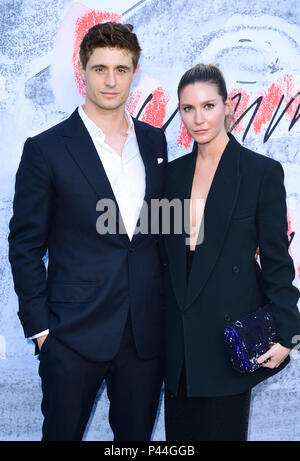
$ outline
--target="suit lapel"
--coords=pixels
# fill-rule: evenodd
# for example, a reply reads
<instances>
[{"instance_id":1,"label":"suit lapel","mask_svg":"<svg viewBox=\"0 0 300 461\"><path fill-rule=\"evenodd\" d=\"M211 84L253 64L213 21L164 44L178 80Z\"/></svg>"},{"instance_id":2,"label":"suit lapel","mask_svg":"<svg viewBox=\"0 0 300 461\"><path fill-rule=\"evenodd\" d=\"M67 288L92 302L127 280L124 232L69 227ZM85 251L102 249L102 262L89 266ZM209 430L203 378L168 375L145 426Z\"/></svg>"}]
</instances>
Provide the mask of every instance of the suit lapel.
<instances>
[{"instance_id":1,"label":"suit lapel","mask_svg":"<svg viewBox=\"0 0 300 461\"><path fill-rule=\"evenodd\" d=\"M145 194L144 201L145 199L150 207L150 201L153 194L152 193L156 180L156 171L157 161L156 154L153 150L153 144L148 137L149 135L147 131L143 125L137 120L133 118L135 131L140 153L144 164L146 181Z\"/></svg>"},{"instance_id":2,"label":"suit lapel","mask_svg":"<svg viewBox=\"0 0 300 461\"><path fill-rule=\"evenodd\" d=\"M184 212L182 212L181 226L182 232L176 234L174 231L172 218L171 221L171 230L170 235L167 235L164 240L169 262L169 268L174 291L175 294L180 307L184 310L184 304L186 293L186 250L187 252L184 217ZM175 171L175 178L168 173L167 186L167 199L170 201L178 199L180 200L181 204L184 204L184 200L189 200L191 195L191 191L197 155L196 145L193 152L182 157L179 168ZM168 168L171 170L172 166Z\"/></svg>"},{"instance_id":3,"label":"suit lapel","mask_svg":"<svg viewBox=\"0 0 300 461\"><path fill-rule=\"evenodd\" d=\"M155 154L160 154L153 151L153 142L149 136L148 130L146 129L144 125L134 118L133 118L136 137L139 148L140 153L144 164L145 170L145 190L144 203L147 205L148 209L147 215L148 219L148 224L150 227L151 212L151 199L155 196L154 192L157 181L157 155ZM135 233L132 238L132 242L141 237L142 233ZM139 219L141 218L141 214L143 211L141 210ZM137 226L139 222L138 219Z\"/></svg>"},{"instance_id":4,"label":"suit lapel","mask_svg":"<svg viewBox=\"0 0 300 461\"><path fill-rule=\"evenodd\" d=\"M196 247L184 304L184 308L187 309L200 293L213 269L219 255L221 251L238 195L240 183L239 166L240 151L241 147L231 134L230 140L225 149L221 158L213 179L207 199L204 214L204 242Z\"/></svg>"},{"instance_id":5,"label":"suit lapel","mask_svg":"<svg viewBox=\"0 0 300 461\"><path fill-rule=\"evenodd\" d=\"M63 134L65 138L68 151L83 173L91 187L93 188L99 199L109 199L113 201L115 205L116 214L113 216L116 220L117 227L122 224L120 212L118 205L109 181L102 163L99 157L98 153L90 136L76 109L70 117L65 127ZM120 237L128 240L127 234L120 234Z\"/></svg>"}]
</instances>

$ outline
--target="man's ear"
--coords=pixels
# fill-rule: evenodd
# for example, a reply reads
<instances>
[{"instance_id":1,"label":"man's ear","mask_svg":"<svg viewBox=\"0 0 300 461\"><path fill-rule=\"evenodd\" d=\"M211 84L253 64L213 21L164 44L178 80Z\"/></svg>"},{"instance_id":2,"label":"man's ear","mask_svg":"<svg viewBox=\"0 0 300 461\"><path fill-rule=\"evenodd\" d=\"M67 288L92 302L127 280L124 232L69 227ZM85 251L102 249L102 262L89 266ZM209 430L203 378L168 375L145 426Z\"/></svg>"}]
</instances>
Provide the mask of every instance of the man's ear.
<instances>
[{"instance_id":1,"label":"man's ear","mask_svg":"<svg viewBox=\"0 0 300 461\"><path fill-rule=\"evenodd\" d=\"M133 81L134 81L138 74L140 66L138 65L140 64L137 64L136 68L133 73Z\"/></svg>"},{"instance_id":2,"label":"man's ear","mask_svg":"<svg viewBox=\"0 0 300 461\"><path fill-rule=\"evenodd\" d=\"M79 60L79 71L81 78L83 81L84 83L85 81L85 68L84 70L82 64Z\"/></svg>"}]
</instances>

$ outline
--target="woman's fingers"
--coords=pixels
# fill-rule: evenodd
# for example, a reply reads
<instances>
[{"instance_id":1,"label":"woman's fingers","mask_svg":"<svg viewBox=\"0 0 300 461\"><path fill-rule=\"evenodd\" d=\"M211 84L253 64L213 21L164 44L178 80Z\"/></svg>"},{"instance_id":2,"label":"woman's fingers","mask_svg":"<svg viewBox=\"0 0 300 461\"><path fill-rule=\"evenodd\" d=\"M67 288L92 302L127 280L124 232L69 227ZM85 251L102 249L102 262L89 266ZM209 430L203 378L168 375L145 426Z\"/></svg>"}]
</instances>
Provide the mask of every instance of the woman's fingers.
<instances>
[{"instance_id":1,"label":"woman's fingers","mask_svg":"<svg viewBox=\"0 0 300 461\"><path fill-rule=\"evenodd\" d=\"M266 353L260 356L257 360L258 364L263 364L263 367L270 368L277 368L286 358L289 354L291 350L283 346L279 343L277 343L271 347Z\"/></svg>"}]
</instances>

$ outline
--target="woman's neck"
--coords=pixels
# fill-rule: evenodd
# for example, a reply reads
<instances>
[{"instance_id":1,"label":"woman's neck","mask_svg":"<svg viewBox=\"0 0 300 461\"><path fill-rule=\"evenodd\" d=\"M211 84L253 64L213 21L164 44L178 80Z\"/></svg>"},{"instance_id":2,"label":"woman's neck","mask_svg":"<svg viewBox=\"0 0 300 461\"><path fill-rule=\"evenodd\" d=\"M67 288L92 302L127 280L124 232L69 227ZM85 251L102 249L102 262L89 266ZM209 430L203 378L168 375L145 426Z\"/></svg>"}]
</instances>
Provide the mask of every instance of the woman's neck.
<instances>
[{"instance_id":1,"label":"woman's neck","mask_svg":"<svg viewBox=\"0 0 300 461\"><path fill-rule=\"evenodd\" d=\"M220 133L211 142L204 144L198 143L198 154L204 162L214 162L219 160L223 153L229 141L229 137L225 131Z\"/></svg>"}]
</instances>

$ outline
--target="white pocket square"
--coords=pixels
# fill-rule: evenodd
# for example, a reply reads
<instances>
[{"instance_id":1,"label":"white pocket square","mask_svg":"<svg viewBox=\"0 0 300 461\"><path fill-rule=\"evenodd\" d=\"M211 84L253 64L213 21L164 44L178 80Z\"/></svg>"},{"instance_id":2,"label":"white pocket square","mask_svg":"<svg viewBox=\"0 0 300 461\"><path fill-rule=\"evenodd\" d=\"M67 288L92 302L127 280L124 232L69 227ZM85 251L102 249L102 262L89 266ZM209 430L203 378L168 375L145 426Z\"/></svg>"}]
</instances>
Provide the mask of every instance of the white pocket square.
<instances>
[{"instance_id":1,"label":"white pocket square","mask_svg":"<svg viewBox=\"0 0 300 461\"><path fill-rule=\"evenodd\" d=\"M157 158L157 163L159 164L163 162L163 158Z\"/></svg>"}]
</instances>

